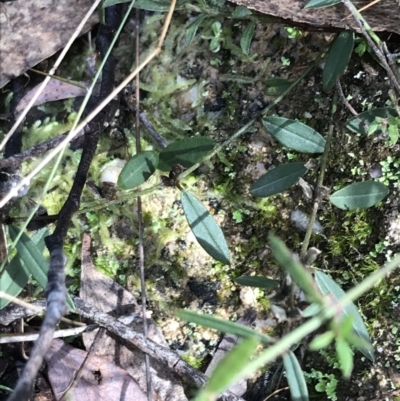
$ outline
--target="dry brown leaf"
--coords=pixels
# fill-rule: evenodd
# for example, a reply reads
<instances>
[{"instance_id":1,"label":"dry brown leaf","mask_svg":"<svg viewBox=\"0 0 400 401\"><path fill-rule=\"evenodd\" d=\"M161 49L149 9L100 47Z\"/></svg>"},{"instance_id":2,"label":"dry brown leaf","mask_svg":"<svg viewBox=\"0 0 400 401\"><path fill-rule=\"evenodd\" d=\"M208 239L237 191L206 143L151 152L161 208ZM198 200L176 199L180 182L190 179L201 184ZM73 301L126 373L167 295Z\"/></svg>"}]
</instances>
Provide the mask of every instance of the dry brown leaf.
<instances>
[{"instance_id":1,"label":"dry brown leaf","mask_svg":"<svg viewBox=\"0 0 400 401\"><path fill-rule=\"evenodd\" d=\"M111 279L98 272L92 262L90 254L90 236L85 233L82 242L82 256L80 297L97 308L117 318L123 323L141 333L144 331L141 317L141 308L133 295ZM146 389L145 361L143 352L129 345L124 345L123 341L118 341L106 334L100 340L101 344L97 345L95 354L111 362L118 361L118 366L126 370L136 381L142 389ZM179 377L158 361L151 359L152 389L152 401L183 401L187 400ZM153 319L147 319L148 327L148 337L155 342L164 346L169 347L160 329ZM96 333L83 333L83 338L86 349L90 348Z\"/></svg>"},{"instance_id":2,"label":"dry brown leaf","mask_svg":"<svg viewBox=\"0 0 400 401\"><path fill-rule=\"evenodd\" d=\"M19 0L2 3L0 10L0 89L10 81L41 61L51 56L65 46L72 34L92 5L92 0L32 0L28 1ZM98 22L98 14L94 13L85 26L82 33L86 32Z\"/></svg>"},{"instance_id":3,"label":"dry brown leaf","mask_svg":"<svg viewBox=\"0 0 400 401\"><path fill-rule=\"evenodd\" d=\"M85 96L87 92L87 89L65 82L55 79L51 79L34 103L33 106L36 106L45 103L64 99L73 98L80 96ZM42 84L38 84L23 97L17 107L16 112L22 111L28 104L35 94L41 85ZM98 94L100 88L100 84L96 84L94 88L93 94L96 95ZM82 85L89 89L90 83L86 82L77 82Z\"/></svg>"},{"instance_id":4,"label":"dry brown leaf","mask_svg":"<svg viewBox=\"0 0 400 401\"><path fill-rule=\"evenodd\" d=\"M308 0L232 0L232 2L260 12L266 14L282 18L300 24L305 24L317 28L325 28L329 27L358 30L357 26L352 17L346 18L350 13L343 4L338 4L334 6L320 9L304 10L304 6L310 1ZM394 32L400 34L400 8L398 0L382 0L361 13L374 31L383 31ZM359 10L371 2L370 0L354 0L353 3Z\"/></svg>"},{"instance_id":5,"label":"dry brown leaf","mask_svg":"<svg viewBox=\"0 0 400 401\"><path fill-rule=\"evenodd\" d=\"M138 385L128 373L114 364L96 356L91 356L88 362L86 362L83 374L77 385L70 390L73 400L102 401L124 400L129 401L147 401L147 397L142 391ZM48 375L50 383L57 400L61 398L66 389L68 389L74 379L76 373L82 365L87 353L84 351L71 346L62 340L58 339L53 339L50 349L44 357L48 367Z\"/></svg>"}]
</instances>

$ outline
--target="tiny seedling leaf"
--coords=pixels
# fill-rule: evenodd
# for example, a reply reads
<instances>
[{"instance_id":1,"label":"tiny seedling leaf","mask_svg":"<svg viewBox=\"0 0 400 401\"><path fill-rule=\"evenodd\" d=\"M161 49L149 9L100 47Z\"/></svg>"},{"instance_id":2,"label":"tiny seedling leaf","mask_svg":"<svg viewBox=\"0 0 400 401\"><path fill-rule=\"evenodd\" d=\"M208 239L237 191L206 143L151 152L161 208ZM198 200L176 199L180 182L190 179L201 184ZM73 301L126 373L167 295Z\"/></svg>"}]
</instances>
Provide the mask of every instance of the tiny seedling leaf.
<instances>
[{"instance_id":1,"label":"tiny seedling leaf","mask_svg":"<svg viewBox=\"0 0 400 401\"><path fill-rule=\"evenodd\" d=\"M310 0L304 7L305 9L320 8L331 6L336 4L341 3L341 0Z\"/></svg>"},{"instance_id":2,"label":"tiny seedling leaf","mask_svg":"<svg viewBox=\"0 0 400 401\"><path fill-rule=\"evenodd\" d=\"M280 117L272 116L274 117L266 117L262 120L265 127L274 138L288 148L304 153L323 153L325 148L325 140L317 131L298 121Z\"/></svg>"},{"instance_id":3,"label":"tiny seedling leaf","mask_svg":"<svg viewBox=\"0 0 400 401\"><path fill-rule=\"evenodd\" d=\"M16 254L3 271L0 277L0 289L8 294L12 296L17 297L28 282L31 275L22 260L19 254ZM32 236L31 240L38 248L39 252L43 252L45 244L43 240L45 235L47 234L47 228L40 230ZM4 308L10 301L6 299L0 298L0 309Z\"/></svg>"},{"instance_id":4,"label":"tiny seedling leaf","mask_svg":"<svg viewBox=\"0 0 400 401\"><path fill-rule=\"evenodd\" d=\"M354 303L350 303L344 308L342 312L344 317L351 316L353 317L353 329L356 335L357 335L367 342L371 346L368 348L355 345L360 352L365 356L372 361L374 361L374 354L372 348L371 341L368 332L361 316L359 312ZM338 284L330 277L324 273L320 271L315 271L315 277L316 283L318 287L322 294L326 296L330 295L336 301L340 300L345 294Z\"/></svg>"},{"instance_id":5,"label":"tiny seedling leaf","mask_svg":"<svg viewBox=\"0 0 400 401\"><path fill-rule=\"evenodd\" d=\"M163 171L169 171L175 164L179 164L186 168L188 168L202 160L214 147L214 141L209 138L197 136L172 143L160 152L158 168Z\"/></svg>"},{"instance_id":6,"label":"tiny seedling leaf","mask_svg":"<svg viewBox=\"0 0 400 401\"><path fill-rule=\"evenodd\" d=\"M379 182L373 181L364 181L362 182L354 183L334 193L330 198L331 203L341 209L348 210L353 210L357 208L365 209L374 205L387 196L388 192L388 187Z\"/></svg>"},{"instance_id":7,"label":"tiny seedling leaf","mask_svg":"<svg viewBox=\"0 0 400 401\"><path fill-rule=\"evenodd\" d=\"M353 132L364 135L368 134L368 129L370 125L374 123L377 117L383 119L387 119L398 116L394 108L386 107L382 107L384 108L379 108L373 109L360 113L357 117L353 117L346 122L346 127ZM374 131L380 133L381 131L379 128ZM363 123L359 120L362 119Z\"/></svg>"},{"instance_id":8,"label":"tiny seedling leaf","mask_svg":"<svg viewBox=\"0 0 400 401\"><path fill-rule=\"evenodd\" d=\"M292 400L301 401L307 401L309 400L307 384L306 383L303 372L299 363L294 353L290 351L283 356L283 361L285 369Z\"/></svg>"},{"instance_id":9,"label":"tiny seedling leaf","mask_svg":"<svg viewBox=\"0 0 400 401\"><path fill-rule=\"evenodd\" d=\"M176 315L180 318L184 320L195 324L214 329L221 332L238 336L244 338L255 337L261 342L267 343L272 343L273 341L270 337L260 332L255 331L249 327L245 326L241 324L217 318L211 315L201 314L182 309L177 311Z\"/></svg>"},{"instance_id":10,"label":"tiny seedling leaf","mask_svg":"<svg viewBox=\"0 0 400 401\"><path fill-rule=\"evenodd\" d=\"M264 93L269 96L278 96L284 93L292 84L292 82L282 78L272 78L267 80L265 84Z\"/></svg>"},{"instance_id":11,"label":"tiny seedling leaf","mask_svg":"<svg viewBox=\"0 0 400 401\"><path fill-rule=\"evenodd\" d=\"M342 31L335 39L332 44L328 53L323 72L322 80L324 89L328 91L332 89L335 86L336 80L342 76L350 60L354 45L354 32L348 31Z\"/></svg>"},{"instance_id":12,"label":"tiny seedling leaf","mask_svg":"<svg viewBox=\"0 0 400 401\"><path fill-rule=\"evenodd\" d=\"M349 378L353 369L353 353L350 346L347 341L339 337L336 341L335 346L340 368L344 377Z\"/></svg>"},{"instance_id":13,"label":"tiny seedling leaf","mask_svg":"<svg viewBox=\"0 0 400 401\"><path fill-rule=\"evenodd\" d=\"M246 286L261 288L278 288L279 286L279 282L275 280L269 279L265 277L261 276L242 276L235 279L233 280L237 283L241 285Z\"/></svg>"},{"instance_id":14,"label":"tiny seedling leaf","mask_svg":"<svg viewBox=\"0 0 400 401\"><path fill-rule=\"evenodd\" d=\"M216 367L202 392L207 400L211 401L217 399L218 395L237 382L241 376L244 366L248 364L250 358L254 353L258 345L258 341L256 337L252 337L241 340L241 342L225 355ZM201 400L201 395L198 396Z\"/></svg>"},{"instance_id":15,"label":"tiny seedling leaf","mask_svg":"<svg viewBox=\"0 0 400 401\"><path fill-rule=\"evenodd\" d=\"M311 302L315 302L319 304L323 304L323 298L317 289L311 274L303 267L301 263L296 260L295 257L281 240L273 234L269 234L269 240L273 255L281 267L290 275L293 280L304 292L307 298Z\"/></svg>"},{"instance_id":16,"label":"tiny seedling leaf","mask_svg":"<svg viewBox=\"0 0 400 401\"><path fill-rule=\"evenodd\" d=\"M183 207L188 223L191 228L194 235L199 243L207 253L215 259L225 264L230 264L230 253L222 230L201 202L193 195L183 190L181 199Z\"/></svg>"},{"instance_id":17,"label":"tiny seedling leaf","mask_svg":"<svg viewBox=\"0 0 400 401\"><path fill-rule=\"evenodd\" d=\"M244 30L240 40L240 46L242 50L245 55L249 55L250 47L253 37L256 25L255 22L252 21L248 23L248 24Z\"/></svg>"},{"instance_id":18,"label":"tiny seedling leaf","mask_svg":"<svg viewBox=\"0 0 400 401\"><path fill-rule=\"evenodd\" d=\"M266 197L283 192L285 190L296 183L300 177L301 177L306 173L307 169L302 162L295 162L281 165L273 169L262 176L251 186L250 193L255 196L262 197Z\"/></svg>"},{"instance_id":19,"label":"tiny seedling leaf","mask_svg":"<svg viewBox=\"0 0 400 401\"><path fill-rule=\"evenodd\" d=\"M185 38L187 46L188 45L190 45L194 38L201 23L207 18L207 14L202 14L197 17L192 21L190 23L187 27L185 34Z\"/></svg>"},{"instance_id":20,"label":"tiny seedling leaf","mask_svg":"<svg viewBox=\"0 0 400 401\"><path fill-rule=\"evenodd\" d=\"M135 188L145 182L155 171L157 167L158 161L158 153L154 151L144 151L138 153L134 156L126 163L121 172L118 178L117 184L119 188L127 190Z\"/></svg>"}]
</instances>

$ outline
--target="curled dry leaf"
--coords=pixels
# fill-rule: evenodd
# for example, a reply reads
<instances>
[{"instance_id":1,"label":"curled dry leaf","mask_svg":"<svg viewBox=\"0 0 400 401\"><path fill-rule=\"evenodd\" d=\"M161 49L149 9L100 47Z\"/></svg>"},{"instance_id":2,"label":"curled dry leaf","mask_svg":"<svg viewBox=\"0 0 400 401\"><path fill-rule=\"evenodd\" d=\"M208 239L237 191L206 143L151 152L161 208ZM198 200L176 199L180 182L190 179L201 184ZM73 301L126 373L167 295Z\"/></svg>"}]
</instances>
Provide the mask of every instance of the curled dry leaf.
<instances>
[{"instance_id":1,"label":"curled dry leaf","mask_svg":"<svg viewBox=\"0 0 400 401\"><path fill-rule=\"evenodd\" d=\"M48 83L45 88L35 102L34 105L35 106L45 103L64 99L73 98L80 96L85 96L87 92L86 88L90 87L90 82L79 82L79 84L85 86L85 88L80 87L72 84L55 79L51 79ZM36 93L41 85L40 83L27 93L21 100L16 109L17 112L21 111L25 108ZM96 84L94 88L93 94L98 95L100 84Z\"/></svg>"},{"instance_id":2,"label":"curled dry leaf","mask_svg":"<svg viewBox=\"0 0 400 401\"><path fill-rule=\"evenodd\" d=\"M92 0L81 0L77 2L73 0L32 0L28 1L19 0L2 3L0 11L0 89L10 81L41 61L51 56L65 46L74 31L92 5ZM86 32L98 22L98 16L95 12L89 19L82 32Z\"/></svg>"}]
</instances>

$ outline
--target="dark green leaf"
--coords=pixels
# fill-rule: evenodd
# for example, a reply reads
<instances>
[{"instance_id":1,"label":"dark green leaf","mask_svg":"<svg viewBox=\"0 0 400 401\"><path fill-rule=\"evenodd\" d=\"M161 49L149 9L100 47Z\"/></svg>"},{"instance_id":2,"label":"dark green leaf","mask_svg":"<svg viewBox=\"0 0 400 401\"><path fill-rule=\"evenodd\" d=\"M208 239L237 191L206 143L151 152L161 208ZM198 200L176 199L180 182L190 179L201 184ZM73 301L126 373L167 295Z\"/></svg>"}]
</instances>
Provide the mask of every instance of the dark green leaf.
<instances>
[{"instance_id":1,"label":"dark green leaf","mask_svg":"<svg viewBox=\"0 0 400 401\"><path fill-rule=\"evenodd\" d=\"M47 274L49 267L49 263L38 249L37 245L24 233L23 233L16 245L16 248L21 259L25 265L28 271L43 289L45 289L47 284ZM18 227L10 226L9 229L10 237L14 241L19 232ZM75 307L69 294L67 294L67 303L71 310L75 310Z\"/></svg>"},{"instance_id":2,"label":"dark green leaf","mask_svg":"<svg viewBox=\"0 0 400 401\"><path fill-rule=\"evenodd\" d=\"M0 277L0 289L8 294L12 296L17 297L26 285L31 275L18 254L17 253L3 271ZM45 244L44 243L44 238L47 234L47 230L46 228L39 231L32 236L31 240L38 248L39 252L43 252ZM0 309L4 308L10 301L6 299L0 298Z\"/></svg>"},{"instance_id":3,"label":"dark green leaf","mask_svg":"<svg viewBox=\"0 0 400 401\"><path fill-rule=\"evenodd\" d=\"M314 281L310 273L296 260L294 255L289 250L283 242L277 237L270 233L268 237L272 251L274 257L282 268L289 273L294 282L303 290L307 298L311 302L315 302L319 304L323 304L323 300L322 296L317 289Z\"/></svg>"},{"instance_id":4,"label":"dark green leaf","mask_svg":"<svg viewBox=\"0 0 400 401\"><path fill-rule=\"evenodd\" d=\"M335 38L329 51L327 57L324 68L322 81L324 89L329 91L335 86L336 80L342 76L350 60L354 45L354 32L348 31L343 31Z\"/></svg>"},{"instance_id":5,"label":"dark green leaf","mask_svg":"<svg viewBox=\"0 0 400 401\"><path fill-rule=\"evenodd\" d=\"M192 21L191 21L186 30L185 34L186 44L190 45L192 41L195 36L200 25L207 17L207 15L206 14L202 14L197 17Z\"/></svg>"},{"instance_id":6,"label":"dark green leaf","mask_svg":"<svg viewBox=\"0 0 400 401\"><path fill-rule=\"evenodd\" d=\"M162 150L159 157L160 158L158 168L163 171L169 171L175 164L179 164L186 168L188 168L202 160L214 147L214 141L209 138L197 136L172 143Z\"/></svg>"},{"instance_id":7,"label":"dark green leaf","mask_svg":"<svg viewBox=\"0 0 400 401\"><path fill-rule=\"evenodd\" d=\"M365 209L374 205L388 195L388 189L384 184L374 181L365 181L352 184L334 193L330 198L331 203L341 209L348 210L353 210L357 208Z\"/></svg>"},{"instance_id":8,"label":"dark green leaf","mask_svg":"<svg viewBox=\"0 0 400 401\"><path fill-rule=\"evenodd\" d=\"M138 153L134 156L126 163L121 172L118 178L117 184L119 188L127 190L132 189L140 185L146 181L155 171L157 167L158 161L158 156L157 152L153 151L145 151Z\"/></svg>"},{"instance_id":9,"label":"dark green leaf","mask_svg":"<svg viewBox=\"0 0 400 401\"><path fill-rule=\"evenodd\" d=\"M45 289L47 284L47 273L49 266L49 262L44 258L43 254L39 251L37 247L29 237L24 233L23 233L16 245L16 248L21 259L26 267L28 271L43 289ZM17 236L19 231L18 227L10 226L9 231L11 239L14 241Z\"/></svg>"},{"instance_id":10,"label":"dark green leaf","mask_svg":"<svg viewBox=\"0 0 400 401\"><path fill-rule=\"evenodd\" d=\"M336 4L341 3L341 0L310 0L305 6L304 8L306 9L319 8L331 6Z\"/></svg>"},{"instance_id":11,"label":"dark green leaf","mask_svg":"<svg viewBox=\"0 0 400 401\"><path fill-rule=\"evenodd\" d=\"M246 286L261 288L278 288L279 286L279 282L275 280L269 279L265 277L261 276L242 276L235 279L234 280L234 281L241 285Z\"/></svg>"},{"instance_id":12,"label":"dark green leaf","mask_svg":"<svg viewBox=\"0 0 400 401\"><path fill-rule=\"evenodd\" d=\"M335 346L340 368L344 377L349 378L353 369L353 353L349 344L343 338L338 338L336 341Z\"/></svg>"},{"instance_id":13,"label":"dark green leaf","mask_svg":"<svg viewBox=\"0 0 400 401\"><path fill-rule=\"evenodd\" d=\"M317 270L315 273L315 277L316 283L322 294L326 296L329 295L336 301L337 301L346 294L344 292L340 287L333 279L324 273ZM351 316L353 317L353 328L356 335L357 335L371 345L371 341L368 332L361 316L359 312L354 303L350 303L342 311L344 317ZM372 361L374 361L374 354L371 346L370 348L361 347L357 347L366 357Z\"/></svg>"},{"instance_id":14,"label":"dark green leaf","mask_svg":"<svg viewBox=\"0 0 400 401\"><path fill-rule=\"evenodd\" d=\"M317 132L301 122L281 117L273 117L267 117L263 118L263 124L270 134L281 143L288 148L304 153L324 153L326 140Z\"/></svg>"},{"instance_id":15,"label":"dark green leaf","mask_svg":"<svg viewBox=\"0 0 400 401\"><path fill-rule=\"evenodd\" d=\"M245 365L247 365L251 357L254 353L258 345L258 340L254 337L244 339L224 356L222 360L217 365L205 387L202 391L205 395L209 395L211 397L205 399L216 399L216 395L220 394L234 384L238 379Z\"/></svg>"},{"instance_id":16,"label":"dark green leaf","mask_svg":"<svg viewBox=\"0 0 400 401\"><path fill-rule=\"evenodd\" d=\"M253 37L256 25L255 22L252 21L248 23L248 24L243 32L243 33L240 40L240 46L242 50L245 55L249 55L250 47Z\"/></svg>"},{"instance_id":17,"label":"dark green leaf","mask_svg":"<svg viewBox=\"0 0 400 401\"><path fill-rule=\"evenodd\" d=\"M272 339L266 335L260 332L258 332L244 325L220 319L210 315L201 314L181 309L177 311L176 315L180 318L186 321L194 323L201 326L211 328L221 332L234 335L245 338L252 337L256 337L260 341L266 343L271 343Z\"/></svg>"},{"instance_id":18,"label":"dark green leaf","mask_svg":"<svg viewBox=\"0 0 400 401\"><path fill-rule=\"evenodd\" d=\"M285 369L292 400L301 401L307 401L309 400L307 384L306 384L303 372L299 363L294 353L290 351L283 356L283 361Z\"/></svg>"},{"instance_id":19,"label":"dark green leaf","mask_svg":"<svg viewBox=\"0 0 400 401\"><path fill-rule=\"evenodd\" d=\"M375 121L376 117L386 119L393 117L397 117L398 116L394 108L386 107L382 107L384 108L379 108L373 109L360 113L357 117L353 117L347 121L346 126L349 130L359 134L368 134L368 127ZM364 124L360 122L360 118L364 123ZM381 132L381 129L376 131Z\"/></svg>"},{"instance_id":20,"label":"dark green leaf","mask_svg":"<svg viewBox=\"0 0 400 401\"><path fill-rule=\"evenodd\" d=\"M278 96L284 93L292 84L293 83L285 79L279 78L271 78L266 81L265 86L264 93L269 96Z\"/></svg>"},{"instance_id":21,"label":"dark green leaf","mask_svg":"<svg viewBox=\"0 0 400 401\"><path fill-rule=\"evenodd\" d=\"M296 183L300 177L301 177L305 174L307 170L302 162L295 162L281 165L271 170L257 180L250 188L250 193L255 196L262 197L266 197L283 192L285 190Z\"/></svg>"},{"instance_id":22,"label":"dark green leaf","mask_svg":"<svg viewBox=\"0 0 400 401\"><path fill-rule=\"evenodd\" d=\"M211 257L225 264L230 264L230 255L228 247L222 231L221 229L200 201L193 195L183 190L181 199L184 211L189 225L198 242Z\"/></svg>"}]
</instances>

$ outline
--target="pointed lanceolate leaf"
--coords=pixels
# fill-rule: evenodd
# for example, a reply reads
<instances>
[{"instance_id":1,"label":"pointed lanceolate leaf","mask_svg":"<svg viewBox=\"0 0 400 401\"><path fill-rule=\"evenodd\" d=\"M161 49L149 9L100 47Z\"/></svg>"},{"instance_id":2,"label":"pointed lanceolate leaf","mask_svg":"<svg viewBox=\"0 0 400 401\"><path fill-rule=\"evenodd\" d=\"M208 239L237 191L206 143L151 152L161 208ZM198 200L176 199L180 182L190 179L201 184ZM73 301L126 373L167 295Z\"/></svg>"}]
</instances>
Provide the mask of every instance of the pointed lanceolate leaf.
<instances>
[{"instance_id":1,"label":"pointed lanceolate leaf","mask_svg":"<svg viewBox=\"0 0 400 401\"><path fill-rule=\"evenodd\" d=\"M186 168L188 168L202 160L214 147L214 141L209 138L197 136L172 143L160 152L160 158L158 168L163 171L169 171L175 164L179 164Z\"/></svg>"},{"instance_id":2,"label":"pointed lanceolate leaf","mask_svg":"<svg viewBox=\"0 0 400 401\"><path fill-rule=\"evenodd\" d=\"M269 240L273 255L281 267L290 275L293 280L303 291L310 302L316 302L319 304L323 304L323 297L318 291L311 275L294 256L280 239L272 234L268 235Z\"/></svg>"},{"instance_id":3,"label":"pointed lanceolate leaf","mask_svg":"<svg viewBox=\"0 0 400 401\"><path fill-rule=\"evenodd\" d=\"M16 248L20 257L25 265L28 271L43 289L46 288L47 282L47 272L49 268L49 263L38 249L36 244L24 233L23 233L16 245ZM10 236L13 241L17 236L19 232L18 228L14 226L10 226L9 229Z\"/></svg>"},{"instance_id":4,"label":"pointed lanceolate leaf","mask_svg":"<svg viewBox=\"0 0 400 401\"><path fill-rule=\"evenodd\" d=\"M19 254L16 254L6 268L3 271L0 277L0 290L3 291L12 296L17 297L26 285L31 275L22 260ZM38 248L39 252L43 252L44 248L44 236L48 233L46 228L39 231L32 236L31 240ZM0 309L4 308L10 301L6 299L0 298Z\"/></svg>"},{"instance_id":5,"label":"pointed lanceolate leaf","mask_svg":"<svg viewBox=\"0 0 400 401\"><path fill-rule=\"evenodd\" d=\"M207 15L206 14L202 14L198 16L187 26L185 34L186 45L190 45L192 41L195 36L200 25L207 17Z\"/></svg>"},{"instance_id":6,"label":"pointed lanceolate leaf","mask_svg":"<svg viewBox=\"0 0 400 401\"><path fill-rule=\"evenodd\" d=\"M145 151L138 153L134 156L126 163L121 172L118 178L118 182L117 183L119 188L127 190L135 188L140 185L144 183L155 171L157 167L158 161L158 153L154 151Z\"/></svg>"},{"instance_id":7,"label":"pointed lanceolate leaf","mask_svg":"<svg viewBox=\"0 0 400 401\"><path fill-rule=\"evenodd\" d=\"M233 322L217 318L211 315L202 314L182 309L177 311L176 315L180 318L184 320L195 324L214 329L220 332L230 334L244 338L253 337L257 337L258 340L267 344L273 342L273 339L264 334L260 332L255 331L251 328L238 323Z\"/></svg>"},{"instance_id":8,"label":"pointed lanceolate leaf","mask_svg":"<svg viewBox=\"0 0 400 401\"><path fill-rule=\"evenodd\" d=\"M235 279L233 280L240 285L247 286L261 288L278 288L280 283L276 280L269 279L265 277L261 276L242 276Z\"/></svg>"},{"instance_id":9,"label":"pointed lanceolate leaf","mask_svg":"<svg viewBox=\"0 0 400 401\"><path fill-rule=\"evenodd\" d=\"M49 263L32 240L24 233L23 233L16 245L16 248L21 259L25 265L28 271L43 289L45 289L47 285L47 275L49 268ZM10 236L14 242L19 232L18 227L10 226L9 229ZM75 307L71 297L68 293L67 296L67 304L73 312L75 311ZM39 247L41 246L39 242Z\"/></svg>"},{"instance_id":10,"label":"pointed lanceolate leaf","mask_svg":"<svg viewBox=\"0 0 400 401\"><path fill-rule=\"evenodd\" d=\"M230 253L225 238L221 229L202 203L193 195L183 190L181 200L185 214L190 227L197 240L207 253L215 259L225 264L230 264Z\"/></svg>"},{"instance_id":11,"label":"pointed lanceolate leaf","mask_svg":"<svg viewBox=\"0 0 400 401\"><path fill-rule=\"evenodd\" d=\"M322 81L324 89L328 91L332 89L335 86L336 80L342 76L350 60L354 45L354 32L348 31L343 31L335 39L328 53L324 68Z\"/></svg>"},{"instance_id":12,"label":"pointed lanceolate leaf","mask_svg":"<svg viewBox=\"0 0 400 401\"><path fill-rule=\"evenodd\" d=\"M307 169L302 162L295 162L281 165L271 170L257 180L250 188L250 193L255 196L262 197L266 197L283 192L285 190L296 183L300 177L301 177L306 173Z\"/></svg>"},{"instance_id":13,"label":"pointed lanceolate leaf","mask_svg":"<svg viewBox=\"0 0 400 401\"><path fill-rule=\"evenodd\" d=\"M291 351L284 355L283 360L284 365L287 379L291 395L292 400L301 401L307 401L309 400L307 384L306 383L303 372L299 363L294 353Z\"/></svg>"},{"instance_id":14,"label":"pointed lanceolate leaf","mask_svg":"<svg viewBox=\"0 0 400 401\"><path fill-rule=\"evenodd\" d=\"M310 0L305 6L304 8L306 9L319 8L326 7L341 3L341 0Z\"/></svg>"},{"instance_id":15,"label":"pointed lanceolate leaf","mask_svg":"<svg viewBox=\"0 0 400 401\"><path fill-rule=\"evenodd\" d=\"M224 356L222 360L218 363L209 380L202 392L206 397L203 399L211 400L215 400L219 394L223 392L238 381L241 373L245 365L247 365L251 357L254 353L258 345L258 341L254 336L243 340Z\"/></svg>"},{"instance_id":16,"label":"pointed lanceolate leaf","mask_svg":"<svg viewBox=\"0 0 400 401\"><path fill-rule=\"evenodd\" d=\"M387 119L393 117L398 117L395 109L390 107L385 107L381 108L377 108L373 109L360 113L357 117L353 117L347 121L346 126L348 129L356 133L364 135L368 133L368 127L375 121L376 117ZM375 131L377 133L381 132L380 128L379 130ZM362 119L363 123L359 120Z\"/></svg>"},{"instance_id":17,"label":"pointed lanceolate leaf","mask_svg":"<svg viewBox=\"0 0 400 401\"><path fill-rule=\"evenodd\" d=\"M324 273L320 271L315 271L315 279L318 287L322 294L326 296L329 295L336 301L345 295L345 293L335 281L330 277ZM342 312L344 317L351 316L353 317L353 327L354 333L365 341L369 344L371 344L371 341L367 329L361 316L359 312L354 303L350 303L344 308ZM372 344L370 348L356 346L362 354L372 361L374 361L374 353L372 349Z\"/></svg>"},{"instance_id":18,"label":"pointed lanceolate leaf","mask_svg":"<svg viewBox=\"0 0 400 401\"><path fill-rule=\"evenodd\" d=\"M288 148L304 153L324 153L326 140L316 131L310 127L298 121L280 117L272 116L274 117L266 117L262 120L265 127L274 138Z\"/></svg>"},{"instance_id":19,"label":"pointed lanceolate leaf","mask_svg":"<svg viewBox=\"0 0 400 401\"><path fill-rule=\"evenodd\" d=\"M331 203L341 209L348 210L353 210L357 208L365 209L374 205L386 197L388 193L388 189L384 184L374 181L365 181L352 184L334 193L330 198Z\"/></svg>"},{"instance_id":20,"label":"pointed lanceolate leaf","mask_svg":"<svg viewBox=\"0 0 400 401\"><path fill-rule=\"evenodd\" d=\"M282 78L271 78L266 81L265 86L264 93L269 96L278 96L284 93L292 84L292 82Z\"/></svg>"}]
</instances>

